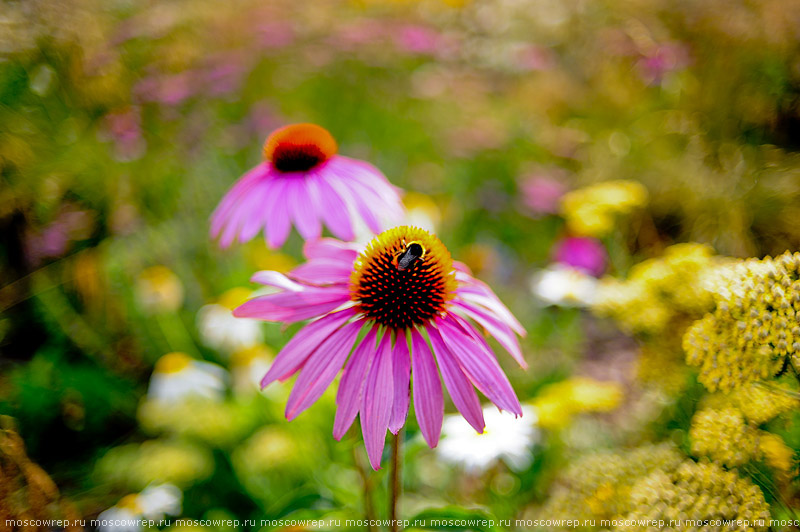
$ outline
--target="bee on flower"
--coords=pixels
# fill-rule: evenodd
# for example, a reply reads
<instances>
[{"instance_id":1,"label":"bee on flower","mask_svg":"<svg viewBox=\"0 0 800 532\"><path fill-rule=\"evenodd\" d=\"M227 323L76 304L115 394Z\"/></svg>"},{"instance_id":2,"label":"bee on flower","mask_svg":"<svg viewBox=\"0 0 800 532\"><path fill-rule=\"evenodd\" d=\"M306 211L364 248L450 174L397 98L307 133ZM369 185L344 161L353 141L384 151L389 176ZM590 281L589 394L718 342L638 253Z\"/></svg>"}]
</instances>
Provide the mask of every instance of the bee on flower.
<instances>
[{"instance_id":1,"label":"bee on flower","mask_svg":"<svg viewBox=\"0 0 800 532\"><path fill-rule=\"evenodd\" d=\"M387 223L399 221L403 214L403 207L397 190L377 168L365 162L338 155L336 141L328 131L316 124L302 123L289 125L276 130L267 139L264 146L264 161L244 175L225 196L211 217L211 238L219 238L221 247L227 247L237 240L242 243L250 240L263 230L268 245L273 248L280 247L286 241L293 225L305 240L315 240L321 236L323 223L339 240L352 241L356 236L356 225L362 221L374 234L384 229Z\"/></svg>"},{"instance_id":2,"label":"bee on flower","mask_svg":"<svg viewBox=\"0 0 800 532\"><path fill-rule=\"evenodd\" d=\"M236 316L288 323L315 319L298 332L284 347L261 382L262 386L299 374L286 406L286 417L291 421L319 398L345 366L337 393L337 410L332 434L339 440L359 415L367 453L374 469L379 468L387 429L396 435L406 422L410 399L410 375L414 374L413 398L417 419L426 442L433 448L438 444L445 406L436 363L453 402L470 425L479 433L485 428L484 414L475 387L500 409L522 416L521 405L487 342L474 325L487 329L521 366L526 367L517 338L525 331L487 285L474 278L463 264L453 261L447 248L436 236L415 227L398 227L379 234L364 249L332 239L306 243L304 251L308 261L285 275L270 271L256 272L253 281L279 288L279 293L254 298L233 311Z\"/></svg>"}]
</instances>

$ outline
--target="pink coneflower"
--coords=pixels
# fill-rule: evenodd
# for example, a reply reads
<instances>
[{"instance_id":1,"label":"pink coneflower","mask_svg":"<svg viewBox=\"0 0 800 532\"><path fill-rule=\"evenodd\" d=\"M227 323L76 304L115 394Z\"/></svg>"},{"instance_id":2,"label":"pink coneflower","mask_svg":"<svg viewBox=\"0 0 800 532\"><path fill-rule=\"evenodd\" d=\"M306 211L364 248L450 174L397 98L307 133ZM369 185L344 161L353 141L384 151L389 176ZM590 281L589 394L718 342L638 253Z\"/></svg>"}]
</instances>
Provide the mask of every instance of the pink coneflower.
<instances>
[{"instance_id":1,"label":"pink coneflower","mask_svg":"<svg viewBox=\"0 0 800 532\"><path fill-rule=\"evenodd\" d=\"M269 270L254 274L253 281L279 288L279 293L258 297L247 302L234 311L235 316L290 323L316 319L299 331L277 356L261 383L262 387L300 372L286 406L286 416L290 421L316 401L345 366L338 390L333 436L340 440L359 414L366 448L372 468L379 469L387 429L396 435L406 421L410 399L410 376L413 372L413 391L415 414L424 438L432 448L438 444L445 406L436 363L455 406L475 430L482 434L485 424L476 388L501 409L522 416L521 405L484 337L478 331L475 324L487 330L522 366L526 367L515 333L524 336L523 328L487 285L473 278L465 266L452 260L449 252L437 237L419 228L399 227L378 234L360 254L356 247L330 238L306 243L305 254L309 260L285 276Z\"/></svg>"},{"instance_id":2,"label":"pink coneflower","mask_svg":"<svg viewBox=\"0 0 800 532\"><path fill-rule=\"evenodd\" d=\"M377 233L384 229L383 222L396 221L402 216L402 206L397 191L379 170L368 163L337 155L337 143L327 130L313 124L293 124L276 130L267 138L264 148L265 160L242 177L226 195L212 215L211 234L213 239L221 235L220 245L225 248L236 240L243 242L250 240L263 228L268 246L278 248L287 240L293 222L302 237L307 240L317 239L321 236L323 222L336 238L349 241L355 238L354 223L361 219L372 232Z\"/></svg>"}]
</instances>

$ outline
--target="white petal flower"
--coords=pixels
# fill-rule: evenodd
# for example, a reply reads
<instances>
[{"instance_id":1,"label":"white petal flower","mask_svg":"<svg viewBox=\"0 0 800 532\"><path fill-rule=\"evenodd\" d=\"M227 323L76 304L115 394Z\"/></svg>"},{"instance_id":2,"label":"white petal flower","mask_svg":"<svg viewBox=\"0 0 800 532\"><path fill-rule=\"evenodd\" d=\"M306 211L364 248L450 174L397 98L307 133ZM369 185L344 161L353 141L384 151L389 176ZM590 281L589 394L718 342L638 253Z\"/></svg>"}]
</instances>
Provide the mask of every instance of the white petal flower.
<instances>
[{"instance_id":1,"label":"white petal flower","mask_svg":"<svg viewBox=\"0 0 800 532\"><path fill-rule=\"evenodd\" d=\"M165 483L166 484L151 485L145 488L137 497L137 503L141 511L142 516L147 519L160 520L166 515L179 515L181 512L183 495L180 489L171 484Z\"/></svg>"},{"instance_id":2,"label":"white petal flower","mask_svg":"<svg viewBox=\"0 0 800 532\"><path fill-rule=\"evenodd\" d=\"M203 343L216 350L229 353L237 350L251 347L259 343L263 337L259 320L233 317L231 309L219 304L204 305L198 312L197 319L197 326Z\"/></svg>"},{"instance_id":3,"label":"white petal flower","mask_svg":"<svg viewBox=\"0 0 800 532\"><path fill-rule=\"evenodd\" d=\"M522 470L529 466L532 459L532 448L540 435L536 426L537 420L534 409L523 405L523 417L517 418L511 413L499 411L496 407L490 406L483 409L486 426L483 434L478 434L463 417L456 415L447 416L444 421L442 431L444 437L437 448L440 458L448 462L461 465L466 471L477 472L485 470L498 460L503 460L511 469Z\"/></svg>"},{"instance_id":4,"label":"white petal flower","mask_svg":"<svg viewBox=\"0 0 800 532\"><path fill-rule=\"evenodd\" d=\"M590 305L594 299L597 288L597 279L579 270L561 265L555 264L535 274L531 279L530 288L535 296L544 302L551 305L584 307Z\"/></svg>"},{"instance_id":5,"label":"white petal flower","mask_svg":"<svg viewBox=\"0 0 800 532\"><path fill-rule=\"evenodd\" d=\"M161 357L157 363L151 377L148 392L148 399L167 402L177 402L189 397L194 396L210 399L220 399L224 396L227 373L223 368L215 364L196 360L183 353L174 352Z\"/></svg>"}]
</instances>

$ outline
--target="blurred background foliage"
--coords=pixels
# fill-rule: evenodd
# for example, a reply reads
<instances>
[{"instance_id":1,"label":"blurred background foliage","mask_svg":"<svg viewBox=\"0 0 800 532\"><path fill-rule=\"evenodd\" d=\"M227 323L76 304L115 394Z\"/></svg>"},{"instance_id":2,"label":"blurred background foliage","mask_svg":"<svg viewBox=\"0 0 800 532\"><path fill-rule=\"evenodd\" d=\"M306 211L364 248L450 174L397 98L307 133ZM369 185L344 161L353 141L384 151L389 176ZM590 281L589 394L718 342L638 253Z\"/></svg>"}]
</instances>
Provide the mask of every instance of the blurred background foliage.
<instances>
[{"instance_id":1,"label":"blurred background foliage","mask_svg":"<svg viewBox=\"0 0 800 532\"><path fill-rule=\"evenodd\" d=\"M261 144L269 131L288 122L316 122L333 132L344 154L370 161L405 191L410 220L434 227L453 254L490 284L529 330L524 345L529 371L507 368L521 399L535 409L536 436L527 467L517 468L499 458L482 471L447 463L425 446L411 422L406 437L404 516L443 507L439 515L486 515L501 519L564 515L634 515L656 504L626 484L639 475L654 494L666 484L690 497L734 473L747 484L730 504L762 513L759 492L774 517L793 516L797 505L795 455L800 446L794 379L785 360L768 375L783 392L754 387L720 399L685 361L682 340L687 327L721 302L702 280L732 259L773 255L800 248L800 9L797 0L623 0L453 0L449 2L185 0L166 2L3 0L0 19L0 394L2 496L16 515L96 516L112 507L147 515L145 488L166 483L180 488L183 504L162 512L192 518L343 518L386 513L384 472L367 475L357 430L338 443L331 438L333 394L289 425L281 416L287 385L259 393L253 383L289 335L277 325L234 325L227 310L247 295L249 275L260 269L286 270L300 260L301 241L295 233L283 252L268 251L259 239L224 253L208 240L208 216L231 183L260 160ZM576 236L602 243L604 280L536 276L556 262L559 243ZM200 382L203 392L189 401L180 391ZM751 405L782 405L759 417Z\"/></svg>"}]
</instances>

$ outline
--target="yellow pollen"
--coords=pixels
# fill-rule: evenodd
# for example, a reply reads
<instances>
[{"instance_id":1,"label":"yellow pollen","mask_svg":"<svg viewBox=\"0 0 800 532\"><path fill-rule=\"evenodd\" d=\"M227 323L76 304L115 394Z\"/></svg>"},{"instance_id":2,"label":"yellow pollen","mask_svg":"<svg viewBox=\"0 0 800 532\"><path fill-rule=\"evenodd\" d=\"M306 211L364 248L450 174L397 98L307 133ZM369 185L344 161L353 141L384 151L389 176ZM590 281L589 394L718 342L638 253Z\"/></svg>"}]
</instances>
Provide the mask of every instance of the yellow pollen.
<instances>
[{"instance_id":1,"label":"yellow pollen","mask_svg":"<svg viewBox=\"0 0 800 532\"><path fill-rule=\"evenodd\" d=\"M192 360L189 356L181 352L172 352L162 356L156 363L154 370L155 372L164 374L167 373L177 373L187 368L191 364Z\"/></svg>"}]
</instances>

